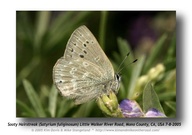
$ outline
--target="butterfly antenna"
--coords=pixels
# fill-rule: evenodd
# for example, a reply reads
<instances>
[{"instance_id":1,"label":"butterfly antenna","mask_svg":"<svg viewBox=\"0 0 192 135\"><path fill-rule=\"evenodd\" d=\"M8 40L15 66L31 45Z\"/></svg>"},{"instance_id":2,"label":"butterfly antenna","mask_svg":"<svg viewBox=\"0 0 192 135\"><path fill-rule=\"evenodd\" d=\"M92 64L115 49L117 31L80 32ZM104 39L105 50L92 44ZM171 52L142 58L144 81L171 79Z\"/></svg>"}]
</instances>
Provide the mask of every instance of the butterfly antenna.
<instances>
[{"instance_id":1,"label":"butterfly antenna","mask_svg":"<svg viewBox=\"0 0 192 135\"><path fill-rule=\"evenodd\" d=\"M117 70L117 73L120 73L118 72L124 62L127 58L129 56L130 52L129 51L119 66Z\"/></svg>"},{"instance_id":2,"label":"butterfly antenna","mask_svg":"<svg viewBox=\"0 0 192 135\"><path fill-rule=\"evenodd\" d=\"M135 60L123 67L118 71L118 74L127 66L136 62L138 59L135 59Z\"/></svg>"}]
</instances>

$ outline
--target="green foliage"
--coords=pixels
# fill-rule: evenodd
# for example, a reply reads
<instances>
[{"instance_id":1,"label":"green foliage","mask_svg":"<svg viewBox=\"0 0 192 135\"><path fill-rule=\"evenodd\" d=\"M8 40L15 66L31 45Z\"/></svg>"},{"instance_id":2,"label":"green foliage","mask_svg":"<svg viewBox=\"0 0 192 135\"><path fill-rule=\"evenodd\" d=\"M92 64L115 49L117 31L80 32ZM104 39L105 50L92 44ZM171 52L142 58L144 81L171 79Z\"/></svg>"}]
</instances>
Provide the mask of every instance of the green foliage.
<instances>
[{"instance_id":1,"label":"green foliage","mask_svg":"<svg viewBox=\"0 0 192 135\"><path fill-rule=\"evenodd\" d=\"M169 38L171 38L169 47L167 47L167 36L163 35L156 43L156 44L152 49L149 55L143 55L139 56L137 62L129 66L124 70L122 72L122 85L119 92L119 99L121 100L125 98L125 95L127 95L126 98L131 99L137 100L141 106L144 105L144 111L150 107L154 108L157 107L156 109L161 109L158 111L164 112L169 117L176 117L176 75L176 48L175 35L171 36L169 34ZM119 46L120 53L125 55L126 51L129 45L124 40L120 39ZM150 80L153 85L153 88L145 88L146 85ZM114 56L116 61L124 57L115 53ZM159 64L163 66L163 70L161 67L159 70ZM145 97L142 100L142 94ZM114 62L115 67L117 62ZM157 103L161 103L162 108L161 106ZM134 59L132 56L130 59ZM125 67L127 64L125 62ZM124 49L121 47L124 46ZM152 66L156 65L156 67ZM163 49L166 48L167 50ZM147 104L152 103L154 104Z\"/></svg>"},{"instance_id":2,"label":"green foliage","mask_svg":"<svg viewBox=\"0 0 192 135\"><path fill-rule=\"evenodd\" d=\"M166 34L164 35L156 42L155 46L151 51L145 63L145 65L143 71L144 73L147 72L147 71L150 67L154 63L157 58L158 60L158 56L162 54L164 42L166 41L167 35Z\"/></svg>"},{"instance_id":3,"label":"green foliage","mask_svg":"<svg viewBox=\"0 0 192 135\"><path fill-rule=\"evenodd\" d=\"M38 94L37 94L32 86L29 81L25 80L23 80L23 84L25 89L25 93L26 92L29 99L35 112L38 118L39 117L44 117L46 116L44 111L39 97Z\"/></svg>"},{"instance_id":4,"label":"green foliage","mask_svg":"<svg viewBox=\"0 0 192 135\"><path fill-rule=\"evenodd\" d=\"M159 37L157 41L152 47L149 53L138 53L139 48L132 48L126 39L121 37L120 35L113 35L113 31L109 28L114 28L114 26L110 26L111 22L109 20L112 14L111 12L87 12L89 11L75 12L71 11L67 12L51 12L47 11L39 12L33 12L17 11L16 26L17 30L16 31L17 36L16 39L17 44L16 61L16 107L17 117L103 117L105 116L98 107L95 101L91 101L83 105L75 106L72 101L61 96L53 85L52 76L52 69L57 59L63 55L66 44L72 32L81 25L87 25L101 44L102 47L111 61L116 71L128 52L130 52L128 59L122 64L123 70L121 71L122 81L119 92L117 96L119 102L125 98L134 99L143 107L144 111L150 107L157 107L160 111L164 112L167 117L176 117L176 38L175 34L167 33ZM157 67L159 64L163 66L165 70L160 71ZM149 81L151 82L153 87L146 85ZM135 63L131 64L135 58L139 60ZM154 77L150 75L159 74ZM111 41L108 46L109 38Z\"/></svg>"},{"instance_id":5,"label":"green foliage","mask_svg":"<svg viewBox=\"0 0 192 135\"><path fill-rule=\"evenodd\" d=\"M163 107L162 109L160 102L159 103L159 99L158 96L150 83L150 81L145 87L143 93L143 112L146 113L149 109L154 108L158 110L163 113L164 113Z\"/></svg>"}]
</instances>

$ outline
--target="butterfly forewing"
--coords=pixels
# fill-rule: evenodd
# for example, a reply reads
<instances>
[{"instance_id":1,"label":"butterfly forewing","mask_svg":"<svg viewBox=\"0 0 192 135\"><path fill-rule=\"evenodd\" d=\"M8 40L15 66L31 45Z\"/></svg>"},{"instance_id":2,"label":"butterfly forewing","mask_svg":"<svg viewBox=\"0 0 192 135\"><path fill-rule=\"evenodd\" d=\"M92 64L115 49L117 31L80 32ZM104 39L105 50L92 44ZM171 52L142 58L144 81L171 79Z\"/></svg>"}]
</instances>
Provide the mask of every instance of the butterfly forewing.
<instances>
[{"instance_id":1,"label":"butterfly forewing","mask_svg":"<svg viewBox=\"0 0 192 135\"><path fill-rule=\"evenodd\" d=\"M55 65L53 69L53 74L54 82L59 90L63 96L74 99L76 104L80 104L86 102L99 96L103 93L108 92L105 89L105 85L114 79L114 72L113 67L93 35L86 26L81 26L74 31L71 36L67 44L64 54L64 56L59 59Z\"/></svg>"},{"instance_id":2,"label":"butterfly forewing","mask_svg":"<svg viewBox=\"0 0 192 135\"><path fill-rule=\"evenodd\" d=\"M112 66L109 60L101 48L99 44L94 36L87 27L83 25L76 29L72 34L67 44L64 56L66 59L67 60L78 59L87 60L90 62L95 64L101 68L107 72L111 73L114 73L113 67ZM110 69L106 69L107 66ZM112 76L113 78L114 74Z\"/></svg>"}]
</instances>

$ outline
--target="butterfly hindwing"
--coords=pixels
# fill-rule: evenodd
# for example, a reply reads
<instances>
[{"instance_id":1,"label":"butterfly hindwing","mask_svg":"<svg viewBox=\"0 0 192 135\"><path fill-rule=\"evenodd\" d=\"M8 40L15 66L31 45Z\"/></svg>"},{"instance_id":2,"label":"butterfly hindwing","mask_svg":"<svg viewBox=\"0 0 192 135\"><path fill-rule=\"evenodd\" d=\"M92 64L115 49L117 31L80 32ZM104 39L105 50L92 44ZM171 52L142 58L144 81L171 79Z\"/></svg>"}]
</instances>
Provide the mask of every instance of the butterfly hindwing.
<instances>
[{"instance_id":1,"label":"butterfly hindwing","mask_svg":"<svg viewBox=\"0 0 192 135\"><path fill-rule=\"evenodd\" d=\"M58 88L62 95L66 97L75 99L80 102L81 100L80 99L84 97L84 100L81 101L87 101L90 98L94 98L102 94L104 85L103 86L104 79L102 79L104 73L100 71L102 70L96 65L91 63L88 64L90 65L81 65L84 63L79 62L76 60L68 62L63 57L59 59L55 65L53 74L56 87ZM91 72L86 69L92 69L92 71ZM86 62L86 61L87 60L83 61Z\"/></svg>"}]
</instances>

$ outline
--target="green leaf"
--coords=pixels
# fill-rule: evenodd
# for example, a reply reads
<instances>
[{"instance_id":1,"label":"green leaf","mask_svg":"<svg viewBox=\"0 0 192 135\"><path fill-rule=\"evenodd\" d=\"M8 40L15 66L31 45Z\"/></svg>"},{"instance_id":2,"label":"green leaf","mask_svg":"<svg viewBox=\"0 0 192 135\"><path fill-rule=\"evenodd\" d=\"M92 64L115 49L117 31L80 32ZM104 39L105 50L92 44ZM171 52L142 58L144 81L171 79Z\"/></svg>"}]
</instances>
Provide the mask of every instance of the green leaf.
<instances>
[{"instance_id":1,"label":"green leaf","mask_svg":"<svg viewBox=\"0 0 192 135\"><path fill-rule=\"evenodd\" d=\"M62 98L62 100L59 104L58 110L56 116L58 117L62 117L66 115L70 110L71 109L74 107L74 103L71 101L65 98Z\"/></svg>"},{"instance_id":2,"label":"green leaf","mask_svg":"<svg viewBox=\"0 0 192 135\"><path fill-rule=\"evenodd\" d=\"M23 82L24 87L28 97L33 107L33 108L35 111L37 115L37 117L46 117L46 115L44 111L39 97L35 91L33 87L29 81L24 79Z\"/></svg>"},{"instance_id":3,"label":"green leaf","mask_svg":"<svg viewBox=\"0 0 192 135\"><path fill-rule=\"evenodd\" d=\"M24 77L25 78L30 74L32 73L30 72L33 72L35 68L39 65L41 61L40 57L36 56L34 56L28 64L25 64L27 65L20 70L22 71L18 74L17 78L16 87L18 87L21 83L22 85L22 81Z\"/></svg>"},{"instance_id":4,"label":"green leaf","mask_svg":"<svg viewBox=\"0 0 192 135\"><path fill-rule=\"evenodd\" d=\"M87 104L83 104L79 107L78 111L75 112L75 115L74 113L72 117L78 118L79 117L87 117L90 113L92 109L94 106L95 102L94 101L90 101L90 102L85 103Z\"/></svg>"},{"instance_id":5,"label":"green leaf","mask_svg":"<svg viewBox=\"0 0 192 135\"><path fill-rule=\"evenodd\" d=\"M135 89L135 87L137 80L139 77L143 68L143 66L145 62L145 57L143 54L143 56L138 59L138 60L134 65L133 71L132 72L129 86L128 90L129 92L127 96L130 100L131 99L135 93L139 92L140 94L140 91L137 91L141 89Z\"/></svg>"},{"instance_id":6,"label":"green leaf","mask_svg":"<svg viewBox=\"0 0 192 135\"><path fill-rule=\"evenodd\" d=\"M146 113L149 109L154 108L163 113L164 113L164 111L160 103L158 96L152 86L150 82L145 86L143 93L143 111Z\"/></svg>"},{"instance_id":7,"label":"green leaf","mask_svg":"<svg viewBox=\"0 0 192 135\"><path fill-rule=\"evenodd\" d=\"M171 42L168 49L167 54L165 61L165 62L168 61L169 61L176 57L176 34L174 34L171 40Z\"/></svg>"},{"instance_id":8,"label":"green leaf","mask_svg":"<svg viewBox=\"0 0 192 135\"><path fill-rule=\"evenodd\" d=\"M175 112L176 112L176 102L170 101L166 101L165 104Z\"/></svg>"},{"instance_id":9,"label":"green leaf","mask_svg":"<svg viewBox=\"0 0 192 135\"><path fill-rule=\"evenodd\" d=\"M99 37L99 42L102 49L105 50L105 42L106 28L107 18L108 12L106 11L102 11L101 14L100 24Z\"/></svg>"},{"instance_id":10,"label":"green leaf","mask_svg":"<svg viewBox=\"0 0 192 135\"><path fill-rule=\"evenodd\" d=\"M54 23L50 26L50 29L47 40L45 44L46 44L46 49L50 49L58 43L64 39L67 38L66 40L68 40L69 36L75 29L81 25L85 20L91 12L85 11L86 12L82 11L83 12L65 12L60 15L56 18L55 19Z\"/></svg>"},{"instance_id":11,"label":"green leaf","mask_svg":"<svg viewBox=\"0 0 192 135\"><path fill-rule=\"evenodd\" d=\"M31 117L35 117L36 115L36 114L33 109L29 108L26 103L23 102L18 99L16 99L17 108L21 108L19 109L23 112L21 112L24 116ZM18 117L20 117L19 115Z\"/></svg>"},{"instance_id":12,"label":"green leaf","mask_svg":"<svg viewBox=\"0 0 192 135\"><path fill-rule=\"evenodd\" d=\"M163 47L164 43L167 38L167 35L166 34L162 35L162 36L156 43L150 53L145 63L144 69L143 70L145 74L151 66L156 61L154 60L158 58L158 57L162 52Z\"/></svg>"},{"instance_id":13,"label":"green leaf","mask_svg":"<svg viewBox=\"0 0 192 135\"><path fill-rule=\"evenodd\" d=\"M55 85L53 85L50 92L49 97L49 111L51 115L51 117L55 117L56 110L57 100L58 92L56 88L53 86Z\"/></svg>"},{"instance_id":14,"label":"green leaf","mask_svg":"<svg viewBox=\"0 0 192 135\"><path fill-rule=\"evenodd\" d=\"M159 94L159 98L161 102L161 99L163 101L164 100L165 101L173 99L175 96L176 98L176 92L174 91L166 91L166 92Z\"/></svg>"},{"instance_id":15,"label":"green leaf","mask_svg":"<svg viewBox=\"0 0 192 135\"><path fill-rule=\"evenodd\" d=\"M42 43L42 39L44 35L45 34L49 23L51 12L47 11L41 11L37 13L37 17L36 28L36 33L34 35L34 48L36 52L37 50L36 54L40 50L40 46L42 45L41 41Z\"/></svg>"},{"instance_id":16,"label":"green leaf","mask_svg":"<svg viewBox=\"0 0 192 135\"><path fill-rule=\"evenodd\" d=\"M127 41L119 37L117 38L118 46L122 59L123 61L123 59L127 54L129 51L130 53L129 57L132 61L134 59L133 54L131 50L131 48ZM129 63L127 60L127 65ZM125 63L126 65L126 60Z\"/></svg>"}]
</instances>

